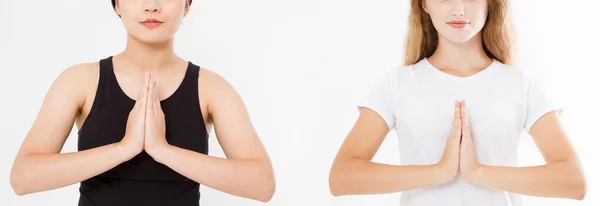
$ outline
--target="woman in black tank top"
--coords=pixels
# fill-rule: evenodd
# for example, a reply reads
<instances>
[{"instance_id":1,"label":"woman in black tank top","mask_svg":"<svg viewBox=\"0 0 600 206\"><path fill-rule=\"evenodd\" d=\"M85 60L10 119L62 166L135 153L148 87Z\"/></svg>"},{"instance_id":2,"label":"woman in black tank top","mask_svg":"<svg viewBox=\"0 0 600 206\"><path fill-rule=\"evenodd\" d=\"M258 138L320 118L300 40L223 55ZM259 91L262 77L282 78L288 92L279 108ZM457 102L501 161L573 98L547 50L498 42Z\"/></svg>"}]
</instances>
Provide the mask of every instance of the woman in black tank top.
<instances>
[{"instance_id":1,"label":"woman in black tank top","mask_svg":"<svg viewBox=\"0 0 600 206\"><path fill-rule=\"evenodd\" d=\"M176 56L173 50L173 36L183 18L188 12L191 0L166 1L111 1L128 32L127 46L122 53L101 59L98 63L78 64L64 71L53 84L36 119L18 153L11 172L11 183L15 192L22 195L59 188L80 182L79 206L160 205L199 205L199 185L203 184L230 194L262 201L269 201L274 193L275 185L271 163L265 150L251 125L246 109L239 95L222 77ZM220 143L226 155L226 159L208 156L208 138L213 124ZM59 153L75 121L79 127L78 136L78 153Z\"/></svg>"}]
</instances>

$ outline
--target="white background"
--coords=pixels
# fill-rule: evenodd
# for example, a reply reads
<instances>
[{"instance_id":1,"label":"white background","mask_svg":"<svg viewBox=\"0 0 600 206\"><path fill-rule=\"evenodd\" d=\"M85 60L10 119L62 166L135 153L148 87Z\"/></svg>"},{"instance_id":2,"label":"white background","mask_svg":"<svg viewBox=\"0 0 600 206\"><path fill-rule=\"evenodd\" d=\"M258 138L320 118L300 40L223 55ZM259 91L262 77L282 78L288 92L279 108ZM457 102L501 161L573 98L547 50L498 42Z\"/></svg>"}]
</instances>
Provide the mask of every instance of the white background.
<instances>
[{"instance_id":1,"label":"white background","mask_svg":"<svg viewBox=\"0 0 600 206\"><path fill-rule=\"evenodd\" d=\"M270 0L234 1L196 0L176 37L176 52L183 57L224 76L241 94L249 110L253 122L272 159L276 175L277 191L269 205L398 205L399 194L332 197L328 189L328 174L333 158L358 115L355 104L386 71L401 64L408 12L408 0L314 0L292 1ZM62 70L76 63L96 61L119 52L124 48L126 33L117 15L113 12L109 1L51 0L0 0L0 99L0 137L2 141L0 161L0 205L76 205L78 197L78 184L63 188L19 197L14 194L9 183L10 169L18 148L35 118L48 88ZM588 192L585 201L562 200L523 196L525 205L561 205L584 206L600 205L600 153L597 145L600 134L597 128L600 124L600 88L598 58L600 53L599 2L591 0L557 1L541 0L513 1L513 12L519 41L520 67L537 74L566 106L562 120L572 142L582 161L588 181ZM259 202L236 197L203 187L201 205L263 205ZM529 136L524 136L519 151L521 165L538 165L544 162ZM374 159L379 162L398 163L397 137L391 133ZM76 151L76 132L75 128L64 146L63 152ZM223 156L215 137L211 136L211 155Z\"/></svg>"}]
</instances>

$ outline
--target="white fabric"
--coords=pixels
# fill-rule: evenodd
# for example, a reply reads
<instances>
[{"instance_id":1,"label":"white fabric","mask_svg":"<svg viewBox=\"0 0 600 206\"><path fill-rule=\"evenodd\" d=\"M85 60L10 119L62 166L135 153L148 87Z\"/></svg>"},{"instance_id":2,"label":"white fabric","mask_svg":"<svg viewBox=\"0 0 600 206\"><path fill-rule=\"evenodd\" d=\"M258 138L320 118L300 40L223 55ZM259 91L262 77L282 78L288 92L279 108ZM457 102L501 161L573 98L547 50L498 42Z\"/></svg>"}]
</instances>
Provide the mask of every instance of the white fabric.
<instances>
[{"instance_id":1,"label":"white fabric","mask_svg":"<svg viewBox=\"0 0 600 206\"><path fill-rule=\"evenodd\" d=\"M548 95L539 81L516 68L503 64L496 60L488 67L476 74L468 77L459 77L442 72L431 65L426 58L413 65L391 69L373 88L368 95L359 103L358 108L366 107L373 110L381 116L391 130L395 129L399 140L401 165L425 165L437 163L441 158L451 127L455 100L466 100L466 106L471 125L471 132L474 139L476 155L481 164L495 166L517 166L517 144L522 132L528 133L535 122L543 115L554 110L561 111L561 107ZM522 206L519 195L495 189L483 188L468 183L460 174L453 181L440 185L402 192L400 206L436 206L440 205L451 206L504 206L509 205Z\"/></svg>"}]
</instances>

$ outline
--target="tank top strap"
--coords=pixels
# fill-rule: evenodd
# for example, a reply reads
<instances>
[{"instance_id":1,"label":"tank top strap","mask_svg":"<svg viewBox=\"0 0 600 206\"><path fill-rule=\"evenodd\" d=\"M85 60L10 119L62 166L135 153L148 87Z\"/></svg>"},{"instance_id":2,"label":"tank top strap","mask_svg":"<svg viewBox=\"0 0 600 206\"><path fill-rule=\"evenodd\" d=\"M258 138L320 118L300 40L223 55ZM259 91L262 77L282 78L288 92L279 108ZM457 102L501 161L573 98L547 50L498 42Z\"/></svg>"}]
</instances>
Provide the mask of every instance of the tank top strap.
<instances>
[{"instance_id":1,"label":"tank top strap","mask_svg":"<svg viewBox=\"0 0 600 206\"><path fill-rule=\"evenodd\" d=\"M100 68L99 70L100 74L103 74L110 71L113 71L113 67L112 56L110 56L106 58L100 60L99 64Z\"/></svg>"},{"instance_id":2,"label":"tank top strap","mask_svg":"<svg viewBox=\"0 0 600 206\"><path fill-rule=\"evenodd\" d=\"M188 65L186 73L186 75L197 78L199 74L200 67L190 61L188 61Z\"/></svg>"}]
</instances>

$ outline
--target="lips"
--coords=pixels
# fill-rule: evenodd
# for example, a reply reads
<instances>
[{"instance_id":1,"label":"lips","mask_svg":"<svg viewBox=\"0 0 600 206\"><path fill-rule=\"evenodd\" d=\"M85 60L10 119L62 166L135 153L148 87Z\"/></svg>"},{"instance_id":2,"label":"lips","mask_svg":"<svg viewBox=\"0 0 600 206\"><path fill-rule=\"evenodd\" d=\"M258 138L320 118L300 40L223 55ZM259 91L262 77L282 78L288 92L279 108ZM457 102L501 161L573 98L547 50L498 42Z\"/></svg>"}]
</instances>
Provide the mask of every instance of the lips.
<instances>
[{"instance_id":1,"label":"lips","mask_svg":"<svg viewBox=\"0 0 600 206\"><path fill-rule=\"evenodd\" d=\"M159 20L155 19L146 19L145 21L139 22L143 25L149 28L154 28L160 26L163 22Z\"/></svg>"},{"instance_id":2,"label":"lips","mask_svg":"<svg viewBox=\"0 0 600 206\"><path fill-rule=\"evenodd\" d=\"M447 24L456 29L460 29L465 27L467 25L471 23L467 21L457 20L452 20L454 21L447 22Z\"/></svg>"}]
</instances>

